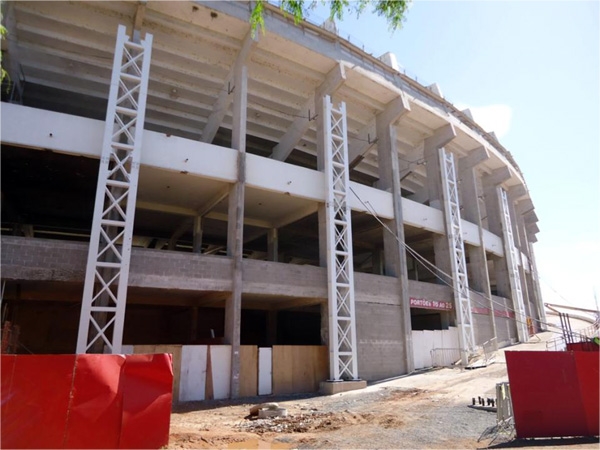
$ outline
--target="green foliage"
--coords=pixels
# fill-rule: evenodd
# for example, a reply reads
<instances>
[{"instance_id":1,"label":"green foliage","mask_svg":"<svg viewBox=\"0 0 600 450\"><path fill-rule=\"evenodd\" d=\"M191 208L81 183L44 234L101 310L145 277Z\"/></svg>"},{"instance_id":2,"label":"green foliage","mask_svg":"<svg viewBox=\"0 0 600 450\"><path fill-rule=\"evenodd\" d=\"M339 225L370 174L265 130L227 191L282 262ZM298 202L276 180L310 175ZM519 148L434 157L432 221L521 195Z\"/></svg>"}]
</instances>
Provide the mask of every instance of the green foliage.
<instances>
[{"instance_id":1,"label":"green foliage","mask_svg":"<svg viewBox=\"0 0 600 450\"><path fill-rule=\"evenodd\" d=\"M7 72L2 65L3 56L3 52L1 50L0 53L0 83L4 81L8 76ZM0 41L8 36L7 35L7 30L4 25L0 23ZM0 14L0 21L1 21L3 17L1 13Z\"/></svg>"},{"instance_id":2,"label":"green foliage","mask_svg":"<svg viewBox=\"0 0 600 450\"><path fill-rule=\"evenodd\" d=\"M330 14L329 19L334 20L342 20L345 12L357 13L357 18L365 11L368 5L372 6L371 11L379 16L383 17L387 20L389 27L392 32L401 27L410 4L412 0L328 0L330 1L320 0L321 3L329 5L330 9ZM294 19L295 24L298 24L306 15L309 10L315 8L317 4L317 0L280 0L280 9L286 14L290 14ZM261 31L265 34L264 13L264 4L266 0L256 0L255 5L251 13L250 22L252 35L255 35L256 29L260 27Z\"/></svg>"}]
</instances>

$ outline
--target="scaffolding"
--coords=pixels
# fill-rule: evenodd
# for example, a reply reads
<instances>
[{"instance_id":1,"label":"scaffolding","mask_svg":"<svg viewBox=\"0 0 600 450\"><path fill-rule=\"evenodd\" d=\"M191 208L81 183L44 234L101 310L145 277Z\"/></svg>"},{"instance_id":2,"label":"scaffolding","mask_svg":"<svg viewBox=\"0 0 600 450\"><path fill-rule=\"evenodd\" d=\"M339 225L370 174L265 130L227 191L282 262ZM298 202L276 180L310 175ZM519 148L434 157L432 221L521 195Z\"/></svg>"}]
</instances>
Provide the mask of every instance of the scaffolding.
<instances>
[{"instance_id":1,"label":"scaffolding","mask_svg":"<svg viewBox=\"0 0 600 450\"><path fill-rule=\"evenodd\" d=\"M334 381L358 379L354 290L351 218L351 213L348 201L349 180L346 111L345 103L341 103L338 109L333 107L330 97L326 96L324 100L325 158L325 169L327 180L327 196L326 211L329 324L330 379Z\"/></svg>"},{"instance_id":2,"label":"scaffolding","mask_svg":"<svg viewBox=\"0 0 600 450\"><path fill-rule=\"evenodd\" d=\"M152 35L146 34L145 39L135 43L126 33L126 26L120 25L118 29L99 172L79 327L76 353L102 353L105 345L110 353L121 353L135 207L141 154L142 138L151 55Z\"/></svg>"},{"instance_id":3,"label":"scaffolding","mask_svg":"<svg viewBox=\"0 0 600 450\"><path fill-rule=\"evenodd\" d=\"M452 282L454 294L457 323L459 330L459 335L462 365L467 365L469 355L474 349L475 343L466 262L463 238L462 233L457 181L453 153L446 152L444 148L439 148L442 188L444 196L444 213L450 254Z\"/></svg>"},{"instance_id":4,"label":"scaffolding","mask_svg":"<svg viewBox=\"0 0 600 450\"><path fill-rule=\"evenodd\" d=\"M501 208L502 225L503 231L505 256L507 261L512 298L518 337L520 342L527 342L529 337L527 326L527 320L524 305L519 268L519 253L514 243L511 218L508 203L508 197L506 192L501 186L497 187Z\"/></svg>"}]
</instances>

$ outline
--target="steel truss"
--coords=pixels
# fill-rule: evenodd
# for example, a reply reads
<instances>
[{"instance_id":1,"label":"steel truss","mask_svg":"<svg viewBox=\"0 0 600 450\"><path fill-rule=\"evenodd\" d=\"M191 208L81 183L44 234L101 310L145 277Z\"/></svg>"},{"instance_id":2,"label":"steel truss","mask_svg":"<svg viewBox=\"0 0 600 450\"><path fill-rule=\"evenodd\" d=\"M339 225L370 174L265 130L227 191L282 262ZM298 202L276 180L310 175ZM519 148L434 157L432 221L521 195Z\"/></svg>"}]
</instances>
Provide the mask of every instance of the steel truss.
<instances>
[{"instance_id":1,"label":"steel truss","mask_svg":"<svg viewBox=\"0 0 600 450\"><path fill-rule=\"evenodd\" d=\"M522 290L521 279L519 269L520 253L514 243L511 218L508 203L508 197L506 191L499 185L497 188L501 210L505 257L507 261L512 298L518 337L520 342L527 342L529 339Z\"/></svg>"},{"instance_id":2,"label":"steel truss","mask_svg":"<svg viewBox=\"0 0 600 450\"><path fill-rule=\"evenodd\" d=\"M325 96L323 112L326 145L325 150L325 171L327 179L327 198L326 209L329 327L330 379L335 381L342 380L358 380L355 312L351 219L351 213L348 201L349 177L346 114L346 105L342 102L335 110L329 96Z\"/></svg>"},{"instance_id":3,"label":"steel truss","mask_svg":"<svg viewBox=\"0 0 600 450\"><path fill-rule=\"evenodd\" d=\"M121 352L135 208L138 181L143 129L151 55L152 35L146 34L145 40L133 42L126 33L126 26L120 25L118 29L103 141L84 288L76 353L101 353L105 344L111 354Z\"/></svg>"},{"instance_id":4,"label":"steel truss","mask_svg":"<svg viewBox=\"0 0 600 450\"><path fill-rule=\"evenodd\" d=\"M456 313L459 331L462 364L467 366L469 354L474 351L475 343L466 263L464 245L461 225L460 208L454 158L452 153L446 152L444 148L440 148L439 151L442 180L442 187L444 198L444 212L451 264L451 271Z\"/></svg>"}]
</instances>

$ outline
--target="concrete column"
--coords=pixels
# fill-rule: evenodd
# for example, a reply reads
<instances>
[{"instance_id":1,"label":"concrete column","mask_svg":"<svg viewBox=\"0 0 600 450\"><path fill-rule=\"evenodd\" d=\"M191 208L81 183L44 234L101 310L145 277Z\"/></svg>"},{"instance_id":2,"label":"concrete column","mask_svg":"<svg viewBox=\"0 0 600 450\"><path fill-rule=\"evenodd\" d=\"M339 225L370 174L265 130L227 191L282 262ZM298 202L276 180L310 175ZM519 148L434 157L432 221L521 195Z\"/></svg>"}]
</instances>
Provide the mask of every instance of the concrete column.
<instances>
[{"instance_id":1,"label":"concrete column","mask_svg":"<svg viewBox=\"0 0 600 450\"><path fill-rule=\"evenodd\" d=\"M202 224L202 218L203 217L199 216L194 217L193 230L193 253L201 253L203 233Z\"/></svg>"},{"instance_id":2,"label":"concrete column","mask_svg":"<svg viewBox=\"0 0 600 450\"><path fill-rule=\"evenodd\" d=\"M404 336L404 360L406 373L414 372L414 362L410 306L408 290L408 275L406 255L404 246L405 240L403 224L403 217L396 131L393 121L381 114L376 117L377 143L377 148L379 163L379 189L388 190L392 193L395 219L391 220L385 220L387 227L393 231L394 235L384 229L384 269L386 275L398 277L399 283L399 293L401 309L401 322L399 326Z\"/></svg>"},{"instance_id":3,"label":"concrete column","mask_svg":"<svg viewBox=\"0 0 600 450\"><path fill-rule=\"evenodd\" d=\"M372 258L373 264L373 273L379 275L384 275L384 252L380 249L374 249Z\"/></svg>"},{"instance_id":4,"label":"concrete column","mask_svg":"<svg viewBox=\"0 0 600 450\"><path fill-rule=\"evenodd\" d=\"M524 216L532 212L533 206L530 199L518 201L515 208L516 214L516 219L521 247L521 251L525 254L529 262L529 272L524 272L527 289L528 300L532 318L535 320L536 329L546 329L542 322L545 322L543 310L543 303L539 294L539 286L536 286L536 280L535 265L532 254L532 247L526 229L525 220Z\"/></svg>"},{"instance_id":5,"label":"concrete column","mask_svg":"<svg viewBox=\"0 0 600 450\"><path fill-rule=\"evenodd\" d=\"M478 188L476 166L490 158L484 146L474 150L466 157L460 159L458 164L459 170L459 185L462 209L462 218L477 225L481 244L480 246L465 245L469 258L469 270L471 277L469 283L471 288L483 294L482 296L471 296L475 301L477 306L486 305L490 312L489 320L497 350L497 334L491 290L486 253L483 243L483 234L482 217L480 205L480 193Z\"/></svg>"},{"instance_id":6,"label":"concrete column","mask_svg":"<svg viewBox=\"0 0 600 450\"><path fill-rule=\"evenodd\" d=\"M537 302L537 307L539 315L540 324L539 324L542 331L546 331L548 329L546 316L541 289L539 282L539 279L537 271L537 266L535 260L535 256L533 246L533 242L529 242L529 251L531 268L532 284L535 295Z\"/></svg>"},{"instance_id":7,"label":"concrete column","mask_svg":"<svg viewBox=\"0 0 600 450\"><path fill-rule=\"evenodd\" d=\"M429 197L429 206L443 211L442 202L442 178L440 163L439 149L443 147L453 140L456 136L456 132L451 123L436 130L433 135L425 139L424 144L424 153L427 175L427 186ZM441 235L435 234L433 238L435 261L436 266L446 273L451 273L451 258L448 239L445 235Z\"/></svg>"},{"instance_id":8,"label":"concrete column","mask_svg":"<svg viewBox=\"0 0 600 450\"><path fill-rule=\"evenodd\" d=\"M267 237L267 257L268 261L272 261L277 262L278 260L278 228L272 228L268 230Z\"/></svg>"},{"instance_id":9,"label":"concrete column","mask_svg":"<svg viewBox=\"0 0 600 450\"><path fill-rule=\"evenodd\" d=\"M241 306L243 283L242 265L245 185L246 171L246 126L247 104L247 68L243 64L236 72L234 76L234 87L232 141L232 148L238 150L238 160L237 169L238 175L237 182L232 185L229 193L227 255L233 259L232 290L231 295L226 299L225 310L225 341L231 345L232 352L231 357L231 377L230 392L231 398L239 398L240 380L240 344Z\"/></svg>"},{"instance_id":10,"label":"concrete column","mask_svg":"<svg viewBox=\"0 0 600 450\"><path fill-rule=\"evenodd\" d=\"M519 262L519 273L524 306L527 317L533 318L533 314L530 305L530 300L526 278L526 274L523 259L522 261L523 246L524 242L522 241L521 228L519 223L520 215L516 214L515 203L515 195L513 190L511 195L511 189L509 189L507 195L511 220L511 222L513 229L514 244L518 250Z\"/></svg>"},{"instance_id":11,"label":"concrete column","mask_svg":"<svg viewBox=\"0 0 600 450\"><path fill-rule=\"evenodd\" d=\"M327 268L327 237L326 206L324 203L320 203L317 210L318 218L319 250L319 263L320 267ZM325 117L321 114L317 112L316 121L317 149L317 170L321 172L325 171L325 151L326 147L325 122ZM321 344L328 346L329 340L329 308L327 299L321 303L321 328L320 332L321 338ZM324 97L317 92L315 95L315 111L322 112L324 105Z\"/></svg>"}]
</instances>

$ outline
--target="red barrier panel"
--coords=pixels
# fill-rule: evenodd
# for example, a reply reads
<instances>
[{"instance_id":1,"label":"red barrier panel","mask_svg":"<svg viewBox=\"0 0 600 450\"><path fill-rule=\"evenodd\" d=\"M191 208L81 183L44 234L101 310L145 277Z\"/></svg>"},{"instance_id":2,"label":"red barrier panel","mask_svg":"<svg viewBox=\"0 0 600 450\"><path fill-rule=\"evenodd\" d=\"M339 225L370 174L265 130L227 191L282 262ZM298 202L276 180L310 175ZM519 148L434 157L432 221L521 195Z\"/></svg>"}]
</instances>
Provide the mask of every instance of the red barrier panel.
<instances>
[{"instance_id":1,"label":"red barrier panel","mask_svg":"<svg viewBox=\"0 0 600 450\"><path fill-rule=\"evenodd\" d=\"M600 356L598 352L573 352L579 381L580 392L587 421L588 431L590 435L597 436L600 434L600 405L599 401L600 397L600 368L599 366Z\"/></svg>"},{"instance_id":2,"label":"red barrier panel","mask_svg":"<svg viewBox=\"0 0 600 450\"><path fill-rule=\"evenodd\" d=\"M588 436L598 435L598 372L599 354L594 352L546 352L524 351L506 351L506 358L517 438L545 437Z\"/></svg>"},{"instance_id":3,"label":"red barrier panel","mask_svg":"<svg viewBox=\"0 0 600 450\"><path fill-rule=\"evenodd\" d=\"M598 352L600 348L595 342L579 342L577 343L566 343L567 351L577 351Z\"/></svg>"},{"instance_id":4,"label":"red barrier panel","mask_svg":"<svg viewBox=\"0 0 600 450\"><path fill-rule=\"evenodd\" d=\"M2 355L1 363L2 377L1 390L2 396L1 439L3 448L158 448L168 444L173 374L170 354L149 355Z\"/></svg>"}]
</instances>

